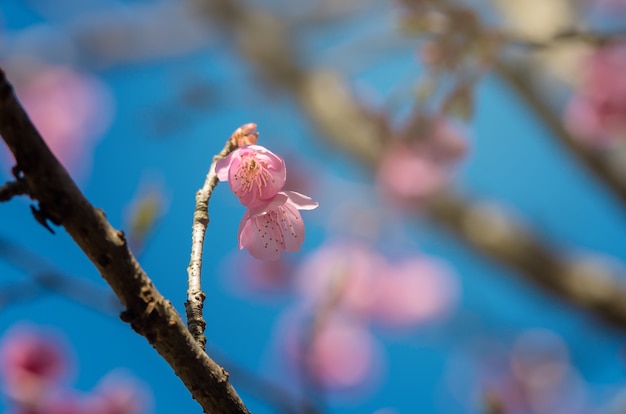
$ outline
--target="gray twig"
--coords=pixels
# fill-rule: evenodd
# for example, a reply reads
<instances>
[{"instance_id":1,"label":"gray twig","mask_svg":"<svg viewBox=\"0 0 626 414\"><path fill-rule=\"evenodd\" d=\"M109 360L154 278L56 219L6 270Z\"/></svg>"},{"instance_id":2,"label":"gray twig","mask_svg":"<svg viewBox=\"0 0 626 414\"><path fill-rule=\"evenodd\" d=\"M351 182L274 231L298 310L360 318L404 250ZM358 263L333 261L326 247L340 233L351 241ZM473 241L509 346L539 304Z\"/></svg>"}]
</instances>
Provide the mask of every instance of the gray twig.
<instances>
[{"instance_id":1,"label":"gray twig","mask_svg":"<svg viewBox=\"0 0 626 414\"><path fill-rule=\"evenodd\" d=\"M188 277L188 284L187 299L185 305L188 327L191 334L204 350L206 343L206 338L204 334L206 323L202 315L203 306L206 295L203 291L201 285L201 278L202 258L205 235L209 223L208 206L211 195L218 182L217 176L215 172L215 167L217 162L225 157L237 148L237 142L231 138L227 142L221 152L214 157L203 186L196 192L196 206L194 211L192 229L192 243L190 261L187 269Z\"/></svg>"}]
</instances>

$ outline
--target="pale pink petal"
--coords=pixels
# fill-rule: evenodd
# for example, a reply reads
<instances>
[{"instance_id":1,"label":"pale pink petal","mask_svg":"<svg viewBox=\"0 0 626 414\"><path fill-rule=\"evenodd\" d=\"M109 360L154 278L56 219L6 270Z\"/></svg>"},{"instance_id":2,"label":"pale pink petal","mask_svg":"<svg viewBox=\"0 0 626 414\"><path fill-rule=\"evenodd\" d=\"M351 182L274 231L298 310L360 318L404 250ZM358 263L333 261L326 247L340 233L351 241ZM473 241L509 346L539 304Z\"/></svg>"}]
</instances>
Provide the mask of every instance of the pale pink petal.
<instances>
[{"instance_id":1,"label":"pale pink petal","mask_svg":"<svg viewBox=\"0 0 626 414\"><path fill-rule=\"evenodd\" d=\"M286 252L295 252L300 250L301 245L304 241L305 237L305 227L301 215L296 207L287 202L284 206L279 208L279 213L278 217L284 238L284 247Z\"/></svg>"},{"instance_id":2,"label":"pale pink petal","mask_svg":"<svg viewBox=\"0 0 626 414\"><path fill-rule=\"evenodd\" d=\"M232 151L228 156L218 161L215 165L215 171L219 181L228 181L229 171L234 158Z\"/></svg>"},{"instance_id":3,"label":"pale pink petal","mask_svg":"<svg viewBox=\"0 0 626 414\"><path fill-rule=\"evenodd\" d=\"M287 194L283 192L279 192L278 194L264 204L248 209L249 215L251 217L255 217L272 210L276 210L279 207L285 204L288 200Z\"/></svg>"},{"instance_id":4,"label":"pale pink petal","mask_svg":"<svg viewBox=\"0 0 626 414\"><path fill-rule=\"evenodd\" d=\"M277 260L283 252L294 252L299 250L305 238L305 230L303 221L296 204L291 202L287 193L281 192L264 204L248 209L244 215L240 224L238 236L240 249L246 248L255 258L266 260ZM299 199L308 197L296 193ZM314 203L308 202L307 206Z\"/></svg>"},{"instance_id":5,"label":"pale pink petal","mask_svg":"<svg viewBox=\"0 0 626 414\"><path fill-rule=\"evenodd\" d=\"M287 195L289 199L289 203L299 210L311 210L316 208L319 204L315 202L309 197L294 191L286 191L282 193Z\"/></svg>"},{"instance_id":6,"label":"pale pink petal","mask_svg":"<svg viewBox=\"0 0 626 414\"><path fill-rule=\"evenodd\" d=\"M272 216L266 213L255 217L249 217L247 211L240 224L239 239L239 245L240 249L245 248L253 257L263 260L278 260L284 250L284 244L282 243L279 225Z\"/></svg>"}]
</instances>

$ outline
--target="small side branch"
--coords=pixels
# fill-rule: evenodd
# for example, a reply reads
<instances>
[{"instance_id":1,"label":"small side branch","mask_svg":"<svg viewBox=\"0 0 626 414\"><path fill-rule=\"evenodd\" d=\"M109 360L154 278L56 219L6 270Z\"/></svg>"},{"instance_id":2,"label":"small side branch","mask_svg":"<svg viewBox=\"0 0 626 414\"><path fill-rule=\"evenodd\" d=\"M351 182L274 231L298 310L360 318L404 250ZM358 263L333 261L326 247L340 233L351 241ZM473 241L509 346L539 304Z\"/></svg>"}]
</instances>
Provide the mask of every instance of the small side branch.
<instances>
[{"instance_id":1,"label":"small side branch","mask_svg":"<svg viewBox=\"0 0 626 414\"><path fill-rule=\"evenodd\" d=\"M193 215L192 234L192 243L190 261L187 269L188 277L188 283L187 300L185 304L188 328L195 340L204 348L206 344L206 338L204 334L206 324L202 313L204 302L206 295L203 291L201 285L201 275L203 248L206 231L209 223L208 206L211 195L218 182L217 174L215 172L215 167L218 161L224 158L238 147L234 141L230 138L221 152L214 157L203 186L196 192L196 207Z\"/></svg>"},{"instance_id":2,"label":"small side branch","mask_svg":"<svg viewBox=\"0 0 626 414\"><path fill-rule=\"evenodd\" d=\"M188 298L185 304L188 328L195 340L204 348L206 344L206 338L204 334L206 324L202 312L206 296L201 287L201 274L204 239L209 222L208 206L211 195L218 182L216 171L216 164L240 146L255 143L259 135L256 131L256 124L248 123L235 130L221 151L214 157L203 186L196 194L196 205L193 217L192 232L192 245L189 265L187 270L188 274Z\"/></svg>"},{"instance_id":3,"label":"small side branch","mask_svg":"<svg viewBox=\"0 0 626 414\"><path fill-rule=\"evenodd\" d=\"M20 195L27 194L27 187L23 181L18 180L16 181L11 181L6 183L0 187L0 202L8 201L14 197Z\"/></svg>"}]
</instances>

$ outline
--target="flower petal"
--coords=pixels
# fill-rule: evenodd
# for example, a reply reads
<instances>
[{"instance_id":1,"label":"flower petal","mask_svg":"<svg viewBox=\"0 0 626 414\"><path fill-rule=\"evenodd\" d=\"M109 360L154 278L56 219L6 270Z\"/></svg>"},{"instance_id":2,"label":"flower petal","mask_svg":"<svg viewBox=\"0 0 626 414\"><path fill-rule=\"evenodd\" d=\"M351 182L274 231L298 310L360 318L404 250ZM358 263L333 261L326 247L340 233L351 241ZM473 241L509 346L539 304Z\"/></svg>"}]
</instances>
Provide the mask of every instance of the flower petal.
<instances>
[{"instance_id":1,"label":"flower petal","mask_svg":"<svg viewBox=\"0 0 626 414\"><path fill-rule=\"evenodd\" d=\"M229 171L233 158L233 153L230 153L228 156L218 161L215 165L215 171L220 182L221 181L227 181L229 176Z\"/></svg>"},{"instance_id":2,"label":"flower petal","mask_svg":"<svg viewBox=\"0 0 626 414\"><path fill-rule=\"evenodd\" d=\"M314 209L320 205L316 202L313 202L311 198L300 193L293 191L286 191L281 193L286 195L289 199L289 203L299 210L310 210Z\"/></svg>"},{"instance_id":3,"label":"flower petal","mask_svg":"<svg viewBox=\"0 0 626 414\"><path fill-rule=\"evenodd\" d=\"M247 211L240 224L239 241L239 245L240 249L245 248L253 257L263 260L278 260L285 249L280 230L280 227L271 214L265 213L255 217L250 217Z\"/></svg>"}]
</instances>

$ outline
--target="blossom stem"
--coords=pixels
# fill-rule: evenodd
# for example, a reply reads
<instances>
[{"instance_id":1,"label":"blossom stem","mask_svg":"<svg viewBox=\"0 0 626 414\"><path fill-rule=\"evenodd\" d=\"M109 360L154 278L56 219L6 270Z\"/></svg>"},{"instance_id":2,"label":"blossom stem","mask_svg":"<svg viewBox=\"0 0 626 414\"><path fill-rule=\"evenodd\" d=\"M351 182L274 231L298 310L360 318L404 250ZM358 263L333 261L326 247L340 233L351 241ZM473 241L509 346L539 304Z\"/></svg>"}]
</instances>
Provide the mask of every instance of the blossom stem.
<instances>
[{"instance_id":1,"label":"blossom stem","mask_svg":"<svg viewBox=\"0 0 626 414\"><path fill-rule=\"evenodd\" d=\"M216 163L227 156L237 148L237 141L231 137L220 152L214 157L203 186L196 192L196 204L193 216L192 233L192 243L190 261L187 269L188 279L187 301L185 303L188 329L196 341L204 348L206 344L206 338L204 334L206 324L202 312L206 295L202 289L201 284L202 255L206 231L209 223L208 204L213 191L219 181L215 171Z\"/></svg>"}]
</instances>

